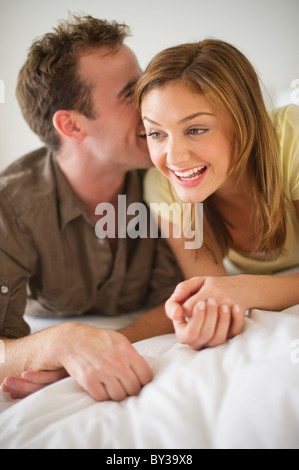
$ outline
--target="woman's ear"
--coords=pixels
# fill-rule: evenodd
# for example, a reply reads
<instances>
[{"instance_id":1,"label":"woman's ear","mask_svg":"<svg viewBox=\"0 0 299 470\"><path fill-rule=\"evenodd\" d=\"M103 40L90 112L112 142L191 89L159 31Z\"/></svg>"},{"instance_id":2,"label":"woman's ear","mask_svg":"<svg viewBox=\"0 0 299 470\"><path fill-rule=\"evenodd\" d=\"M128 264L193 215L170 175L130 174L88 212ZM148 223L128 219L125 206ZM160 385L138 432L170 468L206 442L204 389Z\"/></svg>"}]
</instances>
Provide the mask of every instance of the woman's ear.
<instances>
[{"instance_id":1,"label":"woman's ear","mask_svg":"<svg viewBox=\"0 0 299 470\"><path fill-rule=\"evenodd\" d=\"M80 124L80 116L77 112L69 110L59 110L54 114L53 119L53 124L56 130L61 136L73 139L79 141L83 141L86 135Z\"/></svg>"}]
</instances>

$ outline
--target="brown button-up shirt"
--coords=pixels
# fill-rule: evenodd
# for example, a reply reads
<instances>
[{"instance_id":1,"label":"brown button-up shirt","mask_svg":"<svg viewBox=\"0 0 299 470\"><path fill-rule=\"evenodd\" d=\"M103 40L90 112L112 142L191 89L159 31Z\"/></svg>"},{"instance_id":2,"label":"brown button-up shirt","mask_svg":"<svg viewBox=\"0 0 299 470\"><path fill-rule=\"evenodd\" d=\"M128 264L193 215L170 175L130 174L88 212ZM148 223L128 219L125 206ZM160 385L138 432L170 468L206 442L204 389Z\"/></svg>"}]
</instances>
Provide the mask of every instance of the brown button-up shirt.
<instances>
[{"instance_id":1,"label":"brown button-up shirt","mask_svg":"<svg viewBox=\"0 0 299 470\"><path fill-rule=\"evenodd\" d=\"M29 314L45 316L65 317L90 313L112 316L150 306L158 305L167 299L177 283L182 280L182 275L165 240L158 238L120 238L117 244L116 253L112 253L108 240L97 238L95 231L95 224L87 215L80 200L73 191L52 155L44 148L27 155L13 164L0 175L0 337L15 338L29 334L29 328L23 318L26 308L31 304ZM142 202L142 184L144 171L133 171L127 174L125 191L127 207L134 202Z\"/></svg>"}]
</instances>

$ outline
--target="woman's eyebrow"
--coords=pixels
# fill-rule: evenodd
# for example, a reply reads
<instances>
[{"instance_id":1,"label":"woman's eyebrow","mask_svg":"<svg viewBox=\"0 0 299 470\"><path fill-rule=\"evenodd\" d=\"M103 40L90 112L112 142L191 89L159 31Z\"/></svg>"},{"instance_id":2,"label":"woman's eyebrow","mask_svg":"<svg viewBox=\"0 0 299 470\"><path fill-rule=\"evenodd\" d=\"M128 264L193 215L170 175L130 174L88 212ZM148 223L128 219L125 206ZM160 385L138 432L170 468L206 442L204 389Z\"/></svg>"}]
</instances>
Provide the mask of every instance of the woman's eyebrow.
<instances>
[{"instance_id":1,"label":"woman's eyebrow","mask_svg":"<svg viewBox=\"0 0 299 470\"><path fill-rule=\"evenodd\" d=\"M143 120L146 120L152 124L159 126L161 126L160 124L150 119L146 116L145 117L144 115Z\"/></svg>"},{"instance_id":2,"label":"woman's eyebrow","mask_svg":"<svg viewBox=\"0 0 299 470\"><path fill-rule=\"evenodd\" d=\"M185 123L185 122L193 119L199 116L205 115L214 116L214 114L208 112L202 111L204 112L199 112L186 117L179 121L179 123Z\"/></svg>"},{"instance_id":3,"label":"woman's eyebrow","mask_svg":"<svg viewBox=\"0 0 299 470\"><path fill-rule=\"evenodd\" d=\"M203 111L205 112L199 112L186 117L179 121L179 124L184 123L197 117L200 116L204 115L215 116L214 114L207 112ZM162 125L150 119L146 116L145 117L144 115L143 120L146 120L151 123L158 126L160 126Z\"/></svg>"}]
</instances>

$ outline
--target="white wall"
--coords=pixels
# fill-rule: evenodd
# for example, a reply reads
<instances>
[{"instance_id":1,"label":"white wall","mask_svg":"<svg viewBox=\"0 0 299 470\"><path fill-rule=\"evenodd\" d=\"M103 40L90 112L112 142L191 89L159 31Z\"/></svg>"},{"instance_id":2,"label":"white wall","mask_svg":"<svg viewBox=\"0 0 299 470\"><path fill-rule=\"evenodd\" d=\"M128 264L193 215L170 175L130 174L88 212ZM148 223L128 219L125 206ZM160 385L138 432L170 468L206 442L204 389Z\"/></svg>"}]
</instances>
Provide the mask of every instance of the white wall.
<instances>
[{"instance_id":1,"label":"white wall","mask_svg":"<svg viewBox=\"0 0 299 470\"><path fill-rule=\"evenodd\" d=\"M152 56L163 48L184 42L196 41L209 37L219 38L232 43L241 49L257 69L262 80L275 104L290 102L292 94L291 82L297 79L299 84L299 59L298 55L299 33L298 21L299 15L299 0L49 0L0 0L0 140L1 144L0 169L28 151L40 146L39 140L30 130L21 115L15 96L15 89L18 72L25 60L28 49L33 39L51 30L56 25L57 20L66 18L69 12L84 13L99 17L126 22L131 28L133 36L126 42L136 53L142 67L146 65ZM5 90L5 104L2 98Z\"/></svg>"}]
</instances>

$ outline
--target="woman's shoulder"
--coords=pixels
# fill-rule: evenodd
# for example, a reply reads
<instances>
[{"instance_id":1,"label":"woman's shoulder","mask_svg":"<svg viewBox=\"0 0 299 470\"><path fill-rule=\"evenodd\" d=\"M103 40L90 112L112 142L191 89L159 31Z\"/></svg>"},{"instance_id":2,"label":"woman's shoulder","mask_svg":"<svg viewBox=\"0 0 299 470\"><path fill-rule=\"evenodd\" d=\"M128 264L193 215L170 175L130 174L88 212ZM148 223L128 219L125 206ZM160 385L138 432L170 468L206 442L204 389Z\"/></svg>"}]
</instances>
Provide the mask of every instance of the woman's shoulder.
<instances>
[{"instance_id":1,"label":"woman's shoulder","mask_svg":"<svg viewBox=\"0 0 299 470\"><path fill-rule=\"evenodd\" d=\"M175 202L183 203L178 197L176 193L169 180L161 173L155 168L151 168L147 173L144 180L144 198L147 204L154 203L161 203L165 202L168 204Z\"/></svg>"},{"instance_id":2,"label":"woman's shoulder","mask_svg":"<svg viewBox=\"0 0 299 470\"><path fill-rule=\"evenodd\" d=\"M299 134L299 106L294 104L289 104L289 105L272 110L269 114L274 127L279 135L284 135L287 131L287 137L289 133L297 135Z\"/></svg>"},{"instance_id":3,"label":"woman's shoulder","mask_svg":"<svg viewBox=\"0 0 299 470\"><path fill-rule=\"evenodd\" d=\"M282 169L284 186L291 201L299 199L299 106L293 104L277 109L273 110L270 114L278 139L280 149L281 167Z\"/></svg>"},{"instance_id":4,"label":"woman's shoulder","mask_svg":"<svg viewBox=\"0 0 299 470\"><path fill-rule=\"evenodd\" d=\"M166 187L168 181L166 177L159 171L155 168L152 168L147 171L144 181L144 186L146 187L150 187L158 185L161 186Z\"/></svg>"}]
</instances>

